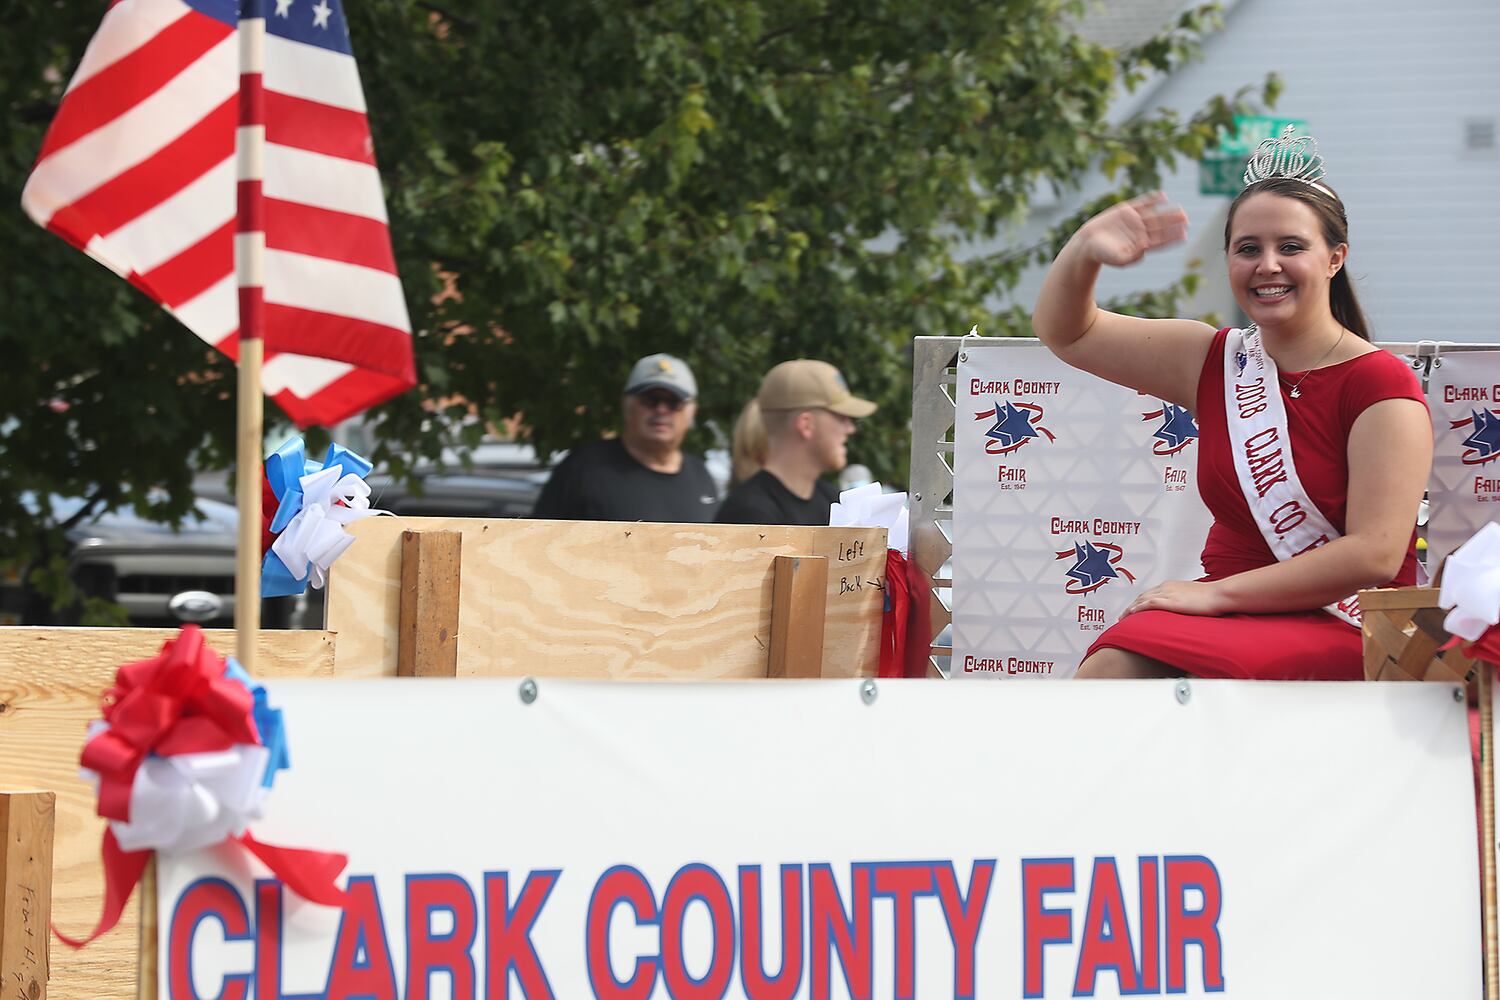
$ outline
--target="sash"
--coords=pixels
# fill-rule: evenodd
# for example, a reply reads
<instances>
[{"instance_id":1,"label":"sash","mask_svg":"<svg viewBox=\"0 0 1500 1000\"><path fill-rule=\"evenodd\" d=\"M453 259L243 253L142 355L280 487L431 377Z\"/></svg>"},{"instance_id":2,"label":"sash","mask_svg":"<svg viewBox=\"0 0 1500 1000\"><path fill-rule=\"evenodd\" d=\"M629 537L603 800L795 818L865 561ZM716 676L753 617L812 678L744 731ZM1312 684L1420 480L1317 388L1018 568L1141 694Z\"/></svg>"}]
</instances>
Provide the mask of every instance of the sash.
<instances>
[{"instance_id":1,"label":"sash","mask_svg":"<svg viewBox=\"0 0 1500 1000\"><path fill-rule=\"evenodd\" d=\"M1232 454L1241 489L1257 525L1272 552L1280 562L1325 544L1342 536L1309 498L1295 470L1277 367L1265 352L1257 326L1229 330L1224 349L1224 385L1226 418ZM1362 623L1356 594L1322 608L1328 613L1358 629Z\"/></svg>"}]
</instances>

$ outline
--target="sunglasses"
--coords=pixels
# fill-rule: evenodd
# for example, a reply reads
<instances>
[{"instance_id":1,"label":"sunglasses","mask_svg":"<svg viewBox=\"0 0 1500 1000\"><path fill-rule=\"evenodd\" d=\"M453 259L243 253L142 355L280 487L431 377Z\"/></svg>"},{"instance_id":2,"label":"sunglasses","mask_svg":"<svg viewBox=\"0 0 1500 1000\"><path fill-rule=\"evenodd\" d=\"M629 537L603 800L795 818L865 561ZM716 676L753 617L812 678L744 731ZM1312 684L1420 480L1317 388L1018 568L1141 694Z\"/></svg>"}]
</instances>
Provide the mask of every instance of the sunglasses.
<instances>
[{"instance_id":1,"label":"sunglasses","mask_svg":"<svg viewBox=\"0 0 1500 1000\"><path fill-rule=\"evenodd\" d=\"M672 412L680 411L689 401L672 393L663 391L636 394L635 398L644 409L651 411L663 408Z\"/></svg>"}]
</instances>

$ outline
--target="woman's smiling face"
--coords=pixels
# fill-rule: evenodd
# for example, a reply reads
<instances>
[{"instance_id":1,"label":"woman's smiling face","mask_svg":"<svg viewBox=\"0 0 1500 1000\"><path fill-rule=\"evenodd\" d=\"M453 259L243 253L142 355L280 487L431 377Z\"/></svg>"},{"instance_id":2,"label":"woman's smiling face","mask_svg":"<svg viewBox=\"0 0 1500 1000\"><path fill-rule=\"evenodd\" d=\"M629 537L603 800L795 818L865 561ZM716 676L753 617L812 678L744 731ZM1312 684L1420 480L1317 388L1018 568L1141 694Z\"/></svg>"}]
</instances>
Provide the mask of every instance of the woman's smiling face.
<instances>
[{"instance_id":1,"label":"woman's smiling face","mask_svg":"<svg viewBox=\"0 0 1500 1000\"><path fill-rule=\"evenodd\" d=\"M1268 191L1250 196L1238 208L1231 223L1227 255L1228 271L1234 296L1248 317L1263 328L1290 327L1296 329L1311 325L1330 313L1328 286L1347 256L1347 245L1329 246L1324 237L1315 211L1304 203Z\"/></svg>"}]
</instances>

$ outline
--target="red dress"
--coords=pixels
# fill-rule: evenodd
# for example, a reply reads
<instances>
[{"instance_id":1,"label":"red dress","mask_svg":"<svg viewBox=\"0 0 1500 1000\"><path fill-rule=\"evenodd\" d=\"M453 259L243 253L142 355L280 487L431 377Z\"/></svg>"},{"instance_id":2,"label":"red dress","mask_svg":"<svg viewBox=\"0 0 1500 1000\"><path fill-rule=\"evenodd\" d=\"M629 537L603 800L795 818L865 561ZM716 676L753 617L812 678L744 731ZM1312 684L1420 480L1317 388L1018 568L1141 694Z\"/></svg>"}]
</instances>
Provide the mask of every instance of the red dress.
<instances>
[{"instance_id":1,"label":"red dress","mask_svg":"<svg viewBox=\"0 0 1500 1000\"><path fill-rule=\"evenodd\" d=\"M1152 609L1132 614L1104 631L1087 652L1107 647L1140 653L1196 676L1267 679L1362 679L1362 639L1358 630L1319 609L1293 613L1196 616ZM1347 438L1354 421L1370 404L1395 397L1425 401L1414 371L1398 357L1381 350L1315 371L1303 385L1301 398L1291 399L1286 388L1303 374L1283 371L1281 386L1294 462L1305 491L1336 529L1345 531L1348 475ZM1276 562L1241 492L1231 452L1223 396L1223 354L1227 329L1215 335L1199 381L1195 414L1200 428L1198 478L1200 494L1214 518L1202 554L1205 580L1215 580ZM1416 582L1415 528L1406 559L1390 587Z\"/></svg>"}]
</instances>

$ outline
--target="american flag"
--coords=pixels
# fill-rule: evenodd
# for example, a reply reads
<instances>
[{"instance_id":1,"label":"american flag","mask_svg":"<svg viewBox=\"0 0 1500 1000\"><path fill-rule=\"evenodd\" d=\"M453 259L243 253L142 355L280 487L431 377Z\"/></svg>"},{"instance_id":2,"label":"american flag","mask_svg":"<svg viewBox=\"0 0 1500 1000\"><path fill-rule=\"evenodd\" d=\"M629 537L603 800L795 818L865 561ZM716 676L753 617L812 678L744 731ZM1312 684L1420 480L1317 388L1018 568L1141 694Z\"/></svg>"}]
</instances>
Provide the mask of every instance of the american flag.
<instances>
[{"instance_id":1,"label":"american flag","mask_svg":"<svg viewBox=\"0 0 1500 1000\"><path fill-rule=\"evenodd\" d=\"M410 324L394 259L361 86L340 0L116 0L108 9L64 96L21 198L31 218L139 287L202 339L231 357L236 356L240 312L235 270L237 204L260 187L264 215L245 228L265 231L265 390L298 425L332 424L415 385ZM265 154L259 176L239 176L235 154L243 100L246 128L265 127ZM240 17L265 20L264 66L240 68Z\"/></svg>"}]
</instances>

